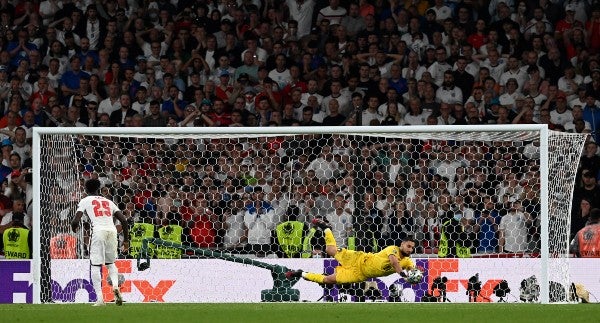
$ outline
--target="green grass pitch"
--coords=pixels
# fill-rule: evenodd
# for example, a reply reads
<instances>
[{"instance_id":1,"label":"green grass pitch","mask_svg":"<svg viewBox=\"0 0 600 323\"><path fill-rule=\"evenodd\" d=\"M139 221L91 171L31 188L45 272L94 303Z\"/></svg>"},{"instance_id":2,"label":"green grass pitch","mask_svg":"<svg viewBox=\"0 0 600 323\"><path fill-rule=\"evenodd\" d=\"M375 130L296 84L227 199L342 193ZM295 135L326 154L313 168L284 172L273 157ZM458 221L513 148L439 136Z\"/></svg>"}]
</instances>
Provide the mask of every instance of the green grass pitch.
<instances>
[{"instance_id":1,"label":"green grass pitch","mask_svg":"<svg viewBox=\"0 0 600 323\"><path fill-rule=\"evenodd\" d=\"M246 304L233 303L207 304L171 304L154 303L150 304L124 304L121 308L112 304L102 307L93 307L89 304L68 304L26 305L20 304L0 305L0 321L5 322L125 322L129 323L138 322L150 323L155 322L225 322L229 323L274 322L288 323L295 322L338 322L342 323L399 322L522 322L598 322L600 317L600 305L596 304L543 305L537 304L497 304L431 303L427 304L391 303L272 303Z\"/></svg>"}]
</instances>

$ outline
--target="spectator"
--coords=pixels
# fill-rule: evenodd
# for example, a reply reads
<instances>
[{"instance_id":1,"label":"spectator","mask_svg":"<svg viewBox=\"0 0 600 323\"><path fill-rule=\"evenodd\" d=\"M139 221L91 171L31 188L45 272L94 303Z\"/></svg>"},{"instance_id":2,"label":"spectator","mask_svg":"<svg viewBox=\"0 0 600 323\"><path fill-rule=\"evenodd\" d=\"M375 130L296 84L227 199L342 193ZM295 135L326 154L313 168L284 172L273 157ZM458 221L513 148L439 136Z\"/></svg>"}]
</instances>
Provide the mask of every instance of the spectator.
<instances>
[{"instance_id":1,"label":"spectator","mask_svg":"<svg viewBox=\"0 0 600 323\"><path fill-rule=\"evenodd\" d=\"M528 17L523 1L513 4L497 0L476 14L478 21L471 21L474 11L458 6L453 17L442 2L413 1L400 4L393 0L387 5L333 1L318 4L315 0L256 1L228 2L191 7L188 0L174 5L161 1L140 6L122 5L114 1L77 9L73 3L57 4L44 0L40 5L40 21L21 13L24 6L0 5L6 12L19 12L12 18L6 13L0 31L5 38L6 50L0 54L0 128L12 121L5 135L15 142L4 145L3 154L7 165L12 151L21 149L19 125L26 128L26 140L33 126L92 126L177 126L182 122L192 127L214 124L192 114L192 109L217 120L215 124L234 126L294 126L302 124L347 125L371 124L374 119L385 125L544 123L578 133L597 132L600 80L596 37L599 11L594 5L587 15L582 1L568 1L565 19L560 5L550 3L531 9ZM528 181L527 172L491 173L474 165L502 164L496 156L511 156L507 167L520 167L508 152L479 150L465 153L464 173L447 182L429 174L431 163L422 163L419 154L438 153L437 147L414 142L397 152L390 148L391 164L368 148L363 161L347 152L333 154L331 160L316 158L312 151L328 150L327 138L311 140L309 148L296 141L281 143L277 150L260 147L274 142L257 140L252 149L241 149L246 155L228 156L229 149L205 148L204 140L184 141L194 150L173 152L168 145L184 140L172 139L145 147L155 155L133 156L128 151L140 151L142 143L93 147L102 159L85 150L86 159L96 159L127 205L129 185L153 185L156 191L179 180L178 173L166 172L160 176L120 175L121 168L150 172L156 167L180 167L182 172L194 173L192 189L205 193L217 190L204 185L204 165L217 166L221 181L237 181L241 162L250 163L247 175L280 193L278 181L294 180L287 189L298 198L315 194L320 203L330 201L329 193L347 192L352 186L348 204L363 197L365 182L381 191L380 180L403 183L415 167L419 176L410 187L398 187L415 222L424 224L427 203L443 195L443 190L465 193L465 204L476 210L481 194L519 189L514 183ZM580 167L596 174L594 144L588 144ZM529 209L531 188L524 187L523 194L512 194L534 218L537 211ZM372 95L378 97L378 118L369 118ZM529 160L537 158L539 148L532 144L523 152ZM587 189L578 188L574 194L575 210ZM463 100L454 100L450 92L453 87L461 90ZM444 73L452 70L454 84L444 83ZM307 168L312 161L328 166L323 170ZM582 177L589 188L598 177L586 175ZM301 122L304 107L310 107L313 115ZM270 79L279 85L269 93L264 90ZM274 163L267 168L257 169L267 158ZM41 22L44 35L36 35L35 25ZM216 228L215 243L225 230ZM135 17L137 9L147 12L144 17ZM127 94L130 102L122 105L122 94ZM490 231L500 220L485 224ZM136 158L155 160L145 165ZM171 213L170 207L163 207L164 214ZM233 183L237 195L243 191ZM488 253L493 247L483 246Z\"/></svg>"},{"instance_id":2,"label":"spectator","mask_svg":"<svg viewBox=\"0 0 600 323\"><path fill-rule=\"evenodd\" d=\"M353 219L352 214L349 213L347 207L347 202L344 195L340 194L336 194L334 198L333 205L334 203L334 211L326 214L325 218L330 224L336 238L336 244L339 243L338 246L347 246L347 238L351 235L352 231Z\"/></svg>"},{"instance_id":3,"label":"spectator","mask_svg":"<svg viewBox=\"0 0 600 323\"><path fill-rule=\"evenodd\" d=\"M511 205L509 212L500 219L499 228L499 252L517 253L522 252L526 252L528 249L528 228L532 223L531 215L527 212L525 212L520 201L513 201Z\"/></svg>"},{"instance_id":4,"label":"spectator","mask_svg":"<svg viewBox=\"0 0 600 323\"><path fill-rule=\"evenodd\" d=\"M311 170L315 172L316 177L320 183L325 183L336 175L339 166L338 162L334 160L332 155L330 146L324 146L321 150L319 157L311 161L308 165L305 170L310 171Z\"/></svg>"},{"instance_id":5,"label":"spectator","mask_svg":"<svg viewBox=\"0 0 600 323\"><path fill-rule=\"evenodd\" d=\"M404 121L402 117L403 114L399 111L398 104L399 103L388 103L387 106L387 110L385 115L382 121L381 120L381 125L403 125Z\"/></svg>"},{"instance_id":6,"label":"spectator","mask_svg":"<svg viewBox=\"0 0 600 323\"><path fill-rule=\"evenodd\" d=\"M119 102L120 109L115 111L110 114L110 122L111 126L120 126L124 125L126 117L132 117L137 112L131 108L131 102L130 98L128 94L121 94Z\"/></svg>"},{"instance_id":7,"label":"spectator","mask_svg":"<svg viewBox=\"0 0 600 323\"><path fill-rule=\"evenodd\" d=\"M244 215L244 223L248 230L248 243L246 251L251 252L259 256L265 256L272 251L271 244L271 231L275 228L275 224L279 221L275 217L275 212L272 206L264 200L264 194L261 187L254 187L252 198L246 201L246 211Z\"/></svg>"},{"instance_id":8,"label":"spectator","mask_svg":"<svg viewBox=\"0 0 600 323\"><path fill-rule=\"evenodd\" d=\"M360 15L360 8L358 4L353 2L349 4L348 10L348 14L343 17L341 21L341 25L345 27L348 35L352 37L356 35L357 33L361 31L366 27L363 16Z\"/></svg>"},{"instance_id":9,"label":"spectator","mask_svg":"<svg viewBox=\"0 0 600 323\"><path fill-rule=\"evenodd\" d=\"M573 116L571 110L568 110L567 102L565 94L559 93L556 98L556 108L550 111L550 121L553 123L564 127L566 124L573 121Z\"/></svg>"},{"instance_id":10,"label":"spectator","mask_svg":"<svg viewBox=\"0 0 600 323\"><path fill-rule=\"evenodd\" d=\"M410 235L414 236L414 233L416 233L417 229L414 222L415 222L407 208L405 201L398 201L393 204L392 211L392 215L389 219L389 229L390 231L388 239L388 245L398 245L398 241Z\"/></svg>"},{"instance_id":11,"label":"spectator","mask_svg":"<svg viewBox=\"0 0 600 323\"><path fill-rule=\"evenodd\" d=\"M120 101L119 88L117 84L109 84L108 87L108 97L107 97L99 103L98 112L99 114L106 113L110 115L113 112L118 110L121 108Z\"/></svg>"},{"instance_id":12,"label":"spectator","mask_svg":"<svg viewBox=\"0 0 600 323\"><path fill-rule=\"evenodd\" d=\"M362 113L361 119L362 121L362 125L365 126L371 125L372 121L376 121L377 126L384 118L381 114L380 116L378 109L380 104L378 96L372 96L368 98L367 108Z\"/></svg>"},{"instance_id":13,"label":"spectator","mask_svg":"<svg viewBox=\"0 0 600 323\"><path fill-rule=\"evenodd\" d=\"M186 210L189 208L189 212L192 212L190 224L190 236L194 245L195 245L201 248L215 248L218 244L217 230L220 230L220 222L218 221L218 217L208 205L208 201L204 197L193 202L188 199L182 200L180 204L184 207L180 207L179 211L184 219L186 218ZM193 203L193 207L189 207Z\"/></svg>"},{"instance_id":14,"label":"spectator","mask_svg":"<svg viewBox=\"0 0 600 323\"><path fill-rule=\"evenodd\" d=\"M600 107L597 103L597 100L595 95L588 91L586 94L586 103L583 107L583 117L582 115L583 120L590 123L591 129L592 134L594 134L594 141L600 142L600 135L596 134L598 129L600 129L600 124L598 120L600 120Z\"/></svg>"},{"instance_id":15,"label":"spectator","mask_svg":"<svg viewBox=\"0 0 600 323\"><path fill-rule=\"evenodd\" d=\"M30 228L32 224L31 221L31 216L26 213L26 207L24 199L18 196L18 191L15 190L14 193L9 194L6 196L12 199L12 206L11 211L4 214L0 223L0 227L9 224L13 221L13 216L16 214L23 214L24 218L20 221L25 227ZM21 176L20 172L17 174L20 176L14 176L16 181L20 179L16 178ZM17 175L14 171L12 175Z\"/></svg>"},{"instance_id":16,"label":"spectator","mask_svg":"<svg viewBox=\"0 0 600 323\"><path fill-rule=\"evenodd\" d=\"M450 70L444 71L442 86L438 89L436 93L436 100L442 103L453 104L458 103L463 104L463 94L461 89L455 85L454 78L454 73Z\"/></svg>"},{"instance_id":17,"label":"spectator","mask_svg":"<svg viewBox=\"0 0 600 323\"><path fill-rule=\"evenodd\" d=\"M589 220L585 227L579 230L571 242L570 248L570 252L575 253L578 257L587 258L599 258L600 256L600 215L600 209L591 209Z\"/></svg>"},{"instance_id":18,"label":"spectator","mask_svg":"<svg viewBox=\"0 0 600 323\"><path fill-rule=\"evenodd\" d=\"M320 23L323 19L327 19L331 25L339 25L342 21L343 17L345 17L347 13L346 8L339 6L339 0L329 0L329 6L326 7L320 10L317 16L317 23Z\"/></svg>"},{"instance_id":19,"label":"spectator","mask_svg":"<svg viewBox=\"0 0 600 323\"><path fill-rule=\"evenodd\" d=\"M84 123L80 121L80 108L75 106L72 106L67 109L66 123L65 121L62 126L73 127L85 127L88 126Z\"/></svg>"},{"instance_id":20,"label":"spectator","mask_svg":"<svg viewBox=\"0 0 600 323\"><path fill-rule=\"evenodd\" d=\"M435 49L435 56L436 60L427 70L431 75L433 79L436 86L441 86L444 80L444 72L451 70L452 66L447 63L447 52L446 47L440 46Z\"/></svg>"},{"instance_id":21,"label":"spectator","mask_svg":"<svg viewBox=\"0 0 600 323\"><path fill-rule=\"evenodd\" d=\"M167 125L167 120L165 116L160 112L160 103L157 101L151 101L149 107L149 113L144 117L143 122L143 126L148 127L163 127Z\"/></svg>"},{"instance_id":22,"label":"spectator","mask_svg":"<svg viewBox=\"0 0 600 323\"><path fill-rule=\"evenodd\" d=\"M383 212L376 207L376 197L374 193L370 192L363 193L363 199L358 211L359 216L356 217L353 222L353 227L356 246L356 250L370 252L378 248L384 242L382 239L382 230L384 217Z\"/></svg>"},{"instance_id":23,"label":"spectator","mask_svg":"<svg viewBox=\"0 0 600 323\"><path fill-rule=\"evenodd\" d=\"M598 199L600 196L600 188L597 183L597 174L594 174L591 170L587 169L583 169L581 172L581 186L576 186L573 195L573 202L575 206L579 205L580 199L587 198L592 204L592 208L595 208L599 200Z\"/></svg>"},{"instance_id":24,"label":"spectator","mask_svg":"<svg viewBox=\"0 0 600 323\"><path fill-rule=\"evenodd\" d=\"M485 204L485 208L481 211L479 217L476 218L475 226L474 230L477 234L479 244L477 248L477 253L493 253L498 251L498 227L499 217L498 212L489 207L493 207L493 203L489 202Z\"/></svg>"},{"instance_id":25,"label":"spectator","mask_svg":"<svg viewBox=\"0 0 600 323\"><path fill-rule=\"evenodd\" d=\"M309 34L311 30L311 24L313 16L313 12L315 5L314 0L286 0L286 3L290 12L290 16L297 24L297 30L296 34L290 33L290 34L294 40L299 40L300 38Z\"/></svg>"},{"instance_id":26,"label":"spectator","mask_svg":"<svg viewBox=\"0 0 600 323\"><path fill-rule=\"evenodd\" d=\"M418 98L410 99L408 105L409 111L404 117L405 124L410 125L425 125L428 115L421 110L421 102Z\"/></svg>"}]
</instances>

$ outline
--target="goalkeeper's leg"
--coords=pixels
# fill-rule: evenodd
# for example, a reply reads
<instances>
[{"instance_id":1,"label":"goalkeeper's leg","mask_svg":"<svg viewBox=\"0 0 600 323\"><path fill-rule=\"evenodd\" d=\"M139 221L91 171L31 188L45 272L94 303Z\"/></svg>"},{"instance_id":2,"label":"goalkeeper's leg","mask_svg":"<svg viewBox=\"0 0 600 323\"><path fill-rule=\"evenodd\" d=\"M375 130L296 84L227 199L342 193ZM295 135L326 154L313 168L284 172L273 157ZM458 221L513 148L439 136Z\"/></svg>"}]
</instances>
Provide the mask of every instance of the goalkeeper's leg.
<instances>
[{"instance_id":1,"label":"goalkeeper's leg","mask_svg":"<svg viewBox=\"0 0 600 323\"><path fill-rule=\"evenodd\" d=\"M338 248L336 243L335 238L331 230L331 226L327 223L321 219L316 218L312 220L312 223L323 230L325 240L326 248L326 253L331 257L335 257Z\"/></svg>"},{"instance_id":2,"label":"goalkeeper's leg","mask_svg":"<svg viewBox=\"0 0 600 323\"><path fill-rule=\"evenodd\" d=\"M324 230L324 236L326 244L326 253L331 257L335 257L338 251L338 248L336 243L335 238L330 228L328 228Z\"/></svg>"},{"instance_id":3,"label":"goalkeeper's leg","mask_svg":"<svg viewBox=\"0 0 600 323\"><path fill-rule=\"evenodd\" d=\"M301 270L294 271L290 271L286 273L286 278L291 279L295 277L300 278L320 284L335 284L337 281L335 273L330 275L319 274L317 273L305 272Z\"/></svg>"},{"instance_id":4,"label":"goalkeeper's leg","mask_svg":"<svg viewBox=\"0 0 600 323\"><path fill-rule=\"evenodd\" d=\"M287 272L286 274L287 278L300 277L304 278L306 280L314 282L321 284L333 284L337 283L336 273L328 275L320 274L316 273L304 272L301 270ZM338 250L334 235L331 230L331 226L327 223L320 219L316 218L312 220L313 224L323 230L326 246L326 253L331 257L335 257Z\"/></svg>"}]
</instances>

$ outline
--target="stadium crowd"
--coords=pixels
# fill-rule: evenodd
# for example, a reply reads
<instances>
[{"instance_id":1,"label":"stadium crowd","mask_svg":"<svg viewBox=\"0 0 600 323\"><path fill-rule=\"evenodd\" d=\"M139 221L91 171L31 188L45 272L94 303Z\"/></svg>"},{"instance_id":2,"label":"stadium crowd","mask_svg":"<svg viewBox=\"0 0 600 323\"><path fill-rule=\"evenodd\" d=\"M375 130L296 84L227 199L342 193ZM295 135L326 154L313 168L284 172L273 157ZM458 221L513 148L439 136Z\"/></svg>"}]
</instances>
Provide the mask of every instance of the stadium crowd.
<instances>
[{"instance_id":1,"label":"stadium crowd","mask_svg":"<svg viewBox=\"0 0 600 323\"><path fill-rule=\"evenodd\" d=\"M587 0L492 1L304 0L139 1L131 0L73 1L0 1L0 136L3 159L0 174L3 183L1 232L12 225L12 212L25 212L25 225L31 227L31 135L33 127L212 127L432 125L514 124L543 123L555 130L591 134L582 159L574 199L572 236L587 223L584 202L600 207L598 138L600 123L600 7ZM249 138L245 140L96 140L81 137L79 155L82 178L99 177L105 184L102 193L113 198L134 222L162 226L172 222L183 226L184 241L196 246L267 253L276 252L278 224L289 219L305 223L304 233L308 235L310 220L318 215L331 221L339 245L371 250L410 234L419 238L419 252L436 253L443 226L450 240L460 241L474 252L535 252L539 249L538 143L514 146L483 142L427 142L332 136L304 136L297 138ZM58 227L71 215L69 186L57 180L52 199L66 208L52 223ZM443 225L456 218L458 230ZM318 242L314 242L311 254L319 255Z\"/></svg>"}]
</instances>

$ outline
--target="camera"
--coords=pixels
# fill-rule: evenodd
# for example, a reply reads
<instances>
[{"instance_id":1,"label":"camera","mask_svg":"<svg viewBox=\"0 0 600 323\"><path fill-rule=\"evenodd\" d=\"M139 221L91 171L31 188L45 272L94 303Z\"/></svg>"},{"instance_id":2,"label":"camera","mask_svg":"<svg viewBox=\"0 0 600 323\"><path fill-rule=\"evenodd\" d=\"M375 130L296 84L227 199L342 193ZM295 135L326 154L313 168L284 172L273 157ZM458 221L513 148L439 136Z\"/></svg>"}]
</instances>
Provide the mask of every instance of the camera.
<instances>
[{"instance_id":1,"label":"camera","mask_svg":"<svg viewBox=\"0 0 600 323\"><path fill-rule=\"evenodd\" d=\"M446 277L439 277L435 278L432 284L432 289L446 290L446 284L448 280Z\"/></svg>"},{"instance_id":2,"label":"camera","mask_svg":"<svg viewBox=\"0 0 600 323\"><path fill-rule=\"evenodd\" d=\"M389 288L389 293L388 302L402 302L402 298L403 290L401 285L397 284L391 284Z\"/></svg>"},{"instance_id":3,"label":"camera","mask_svg":"<svg viewBox=\"0 0 600 323\"><path fill-rule=\"evenodd\" d=\"M370 300L374 302L375 301L379 299L381 299L382 295L380 290L377 285L377 282L371 281L365 283L364 294L365 298Z\"/></svg>"},{"instance_id":4,"label":"camera","mask_svg":"<svg viewBox=\"0 0 600 323\"><path fill-rule=\"evenodd\" d=\"M448 281L447 277L439 276L433 280L430 291L425 293L425 295L421 299L422 302L448 302L446 295L447 281Z\"/></svg>"},{"instance_id":5,"label":"camera","mask_svg":"<svg viewBox=\"0 0 600 323\"><path fill-rule=\"evenodd\" d=\"M364 282L347 284L342 284L338 285L340 298L339 301L348 301L343 299L342 300L342 295L347 298L353 297L354 302L362 302L369 301L373 302L382 300L382 293L378 286L376 281L368 281ZM329 295L325 296L326 301L333 301L333 298Z\"/></svg>"},{"instance_id":6,"label":"camera","mask_svg":"<svg viewBox=\"0 0 600 323\"><path fill-rule=\"evenodd\" d=\"M521 285L519 289L520 291L520 300L524 302L534 302L538 301L540 293L540 287L538 283L535 274L521 281Z\"/></svg>"},{"instance_id":7,"label":"camera","mask_svg":"<svg viewBox=\"0 0 600 323\"><path fill-rule=\"evenodd\" d=\"M499 297L499 301L497 302L505 302L507 301L503 299L511 291L506 280L503 280L495 286L493 290L494 294L498 297Z\"/></svg>"},{"instance_id":8,"label":"camera","mask_svg":"<svg viewBox=\"0 0 600 323\"><path fill-rule=\"evenodd\" d=\"M469 302L477 302L477 297L478 297L481 290L481 282L479 279L479 275L478 273L473 276L469 278L467 288L466 294L469 296Z\"/></svg>"}]
</instances>

